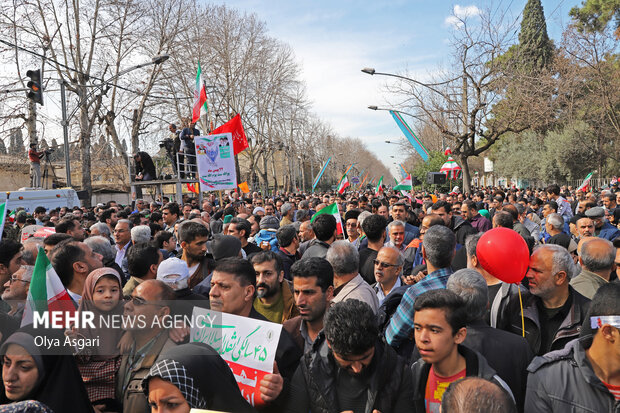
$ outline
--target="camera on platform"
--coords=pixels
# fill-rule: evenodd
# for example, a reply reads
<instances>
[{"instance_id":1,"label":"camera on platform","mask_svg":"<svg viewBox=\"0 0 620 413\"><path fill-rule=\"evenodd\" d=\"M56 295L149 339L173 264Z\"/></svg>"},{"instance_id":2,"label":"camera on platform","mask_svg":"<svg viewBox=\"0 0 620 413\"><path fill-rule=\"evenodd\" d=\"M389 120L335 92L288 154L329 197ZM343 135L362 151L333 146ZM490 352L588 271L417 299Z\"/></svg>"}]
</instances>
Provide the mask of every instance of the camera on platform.
<instances>
[{"instance_id":1,"label":"camera on platform","mask_svg":"<svg viewBox=\"0 0 620 413\"><path fill-rule=\"evenodd\" d=\"M160 148L164 148L168 151L170 152L174 151L174 143L172 139L171 138L167 138L160 141L159 142L159 146Z\"/></svg>"},{"instance_id":2,"label":"camera on platform","mask_svg":"<svg viewBox=\"0 0 620 413\"><path fill-rule=\"evenodd\" d=\"M46 155L49 155L55 151L55 148L50 148L45 150L44 151Z\"/></svg>"}]
</instances>

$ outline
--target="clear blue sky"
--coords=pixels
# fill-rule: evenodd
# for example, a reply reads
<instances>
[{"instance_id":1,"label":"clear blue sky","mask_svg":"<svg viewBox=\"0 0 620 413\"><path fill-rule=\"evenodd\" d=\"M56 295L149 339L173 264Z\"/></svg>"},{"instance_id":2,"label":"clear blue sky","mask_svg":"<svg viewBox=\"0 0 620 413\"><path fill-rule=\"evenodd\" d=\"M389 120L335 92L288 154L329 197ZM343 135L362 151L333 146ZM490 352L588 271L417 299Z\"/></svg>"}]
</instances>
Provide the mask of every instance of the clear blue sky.
<instances>
[{"instance_id":1,"label":"clear blue sky","mask_svg":"<svg viewBox=\"0 0 620 413\"><path fill-rule=\"evenodd\" d=\"M224 3L229 7L255 14L266 23L270 35L291 45L302 68L302 78L306 81L308 97L313 104L313 111L332 125L335 131L342 136L358 137L398 176L390 154L402 161L402 155L397 152L397 146L384 143L386 139L395 140L403 136L388 113L366 109L368 105L382 105L385 101L383 88L390 78L366 75L359 70L364 67L373 67L378 71L393 73L410 72L422 77L448 58L451 27L447 19L455 8L460 13L477 9L489 9L500 15L506 12L506 21L511 22L518 18L527 0L508 0L457 2L438 0L412 0L378 1L342 0L338 1L314 0L228 0ZM559 42L562 29L569 21L568 11L581 0L542 0L550 37Z\"/></svg>"}]
</instances>

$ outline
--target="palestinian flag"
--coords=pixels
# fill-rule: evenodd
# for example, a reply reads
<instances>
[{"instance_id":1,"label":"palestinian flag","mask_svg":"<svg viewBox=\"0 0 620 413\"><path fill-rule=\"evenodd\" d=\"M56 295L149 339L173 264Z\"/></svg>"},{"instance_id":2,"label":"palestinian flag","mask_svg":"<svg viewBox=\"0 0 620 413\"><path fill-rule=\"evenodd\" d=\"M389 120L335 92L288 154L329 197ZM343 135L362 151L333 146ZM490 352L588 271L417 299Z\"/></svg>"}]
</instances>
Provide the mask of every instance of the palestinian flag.
<instances>
[{"instance_id":1,"label":"palestinian flag","mask_svg":"<svg viewBox=\"0 0 620 413\"><path fill-rule=\"evenodd\" d=\"M338 191L339 194L343 194L345 192L346 188L350 186L350 184L347 176L345 175L339 184Z\"/></svg>"},{"instance_id":2,"label":"palestinian flag","mask_svg":"<svg viewBox=\"0 0 620 413\"><path fill-rule=\"evenodd\" d=\"M2 235L6 219L6 210L7 202L0 204L0 238L2 238Z\"/></svg>"},{"instance_id":3,"label":"palestinian flag","mask_svg":"<svg viewBox=\"0 0 620 413\"><path fill-rule=\"evenodd\" d=\"M383 176L381 176L378 182L375 190L375 194L377 194L381 192L382 190L382 184Z\"/></svg>"},{"instance_id":4,"label":"palestinian flag","mask_svg":"<svg viewBox=\"0 0 620 413\"><path fill-rule=\"evenodd\" d=\"M411 191L412 189L412 182L411 175L407 175L407 177L400 182L393 188L394 190L407 191Z\"/></svg>"},{"instance_id":5,"label":"palestinian flag","mask_svg":"<svg viewBox=\"0 0 620 413\"><path fill-rule=\"evenodd\" d=\"M21 325L23 326L33 323L35 311L40 313L46 311L67 313L71 314L75 313L77 303L74 303L51 264L46 255L44 249L40 246L37 257L29 289ZM64 315L60 318L64 319Z\"/></svg>"},{"instance_id":6,"label":"palestinian flag","mask_svg":"<svg viewBox=\"0 0 620 413\"><path fill-rule=\"evenodd\" d=\"M577 190L578 191L588 192L587 191L587 187L589 186L592 176L594 172L592 172L588 174L582 183Z\"/></svg>"},{"instance_id":7,"label":"palestinian flag","mask_svg":"<svg viewBox=\"0 0 620 413\"><path fill-rule=\"evenodd\" d=\"M192 117L192 122L196 122L199 120L201 113L201 108L204 107L205 113L208 112L207 100L205 83L202 79L200 62L198 62L198 67L197 71L195 88L194 95L194 99Z\"/></svg>"},{"instance_id":8,"label":"palestinian flag","mask_svg":"<svg viewBox=\"0 0 620 413\"><path fill-rule=\"evenodd\" d=\"M318 211L312 216L311 223L315 220L316 217L322 214L328 214L332 215L336 219L337 225L337 234L343 234L343 226L338 206L339 205L335 202L330 205L325 207Z\"/></svg>"}]
</instances>

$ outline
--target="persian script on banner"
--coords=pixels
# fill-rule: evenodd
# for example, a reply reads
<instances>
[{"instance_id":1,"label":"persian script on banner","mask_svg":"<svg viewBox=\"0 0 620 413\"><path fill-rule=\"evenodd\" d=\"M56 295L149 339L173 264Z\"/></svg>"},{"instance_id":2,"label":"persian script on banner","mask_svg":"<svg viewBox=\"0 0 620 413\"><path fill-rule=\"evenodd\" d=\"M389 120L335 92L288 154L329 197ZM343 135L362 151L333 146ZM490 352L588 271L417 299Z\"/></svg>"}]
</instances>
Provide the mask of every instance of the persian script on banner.
<instances>
[{"instance_id":1,"label":"persian script on banner","mask_svg":"<svg viewBox=\"0 0 620 413\"><path fill-rule=\"evenodd\" d=\"M282 325L278 324L195 307L193 311L193 319L198 321L192 327L189 340L207 344L217 351L228 364L231 369L243 396L252 406L261 406L265 404L260 395L260 382L264 376L273 372L273 365L281 331Z\"/></svg>"},{"instance_id":2,"label":"persian script on banner","mask_svg":"<svg viewBox=\"0 0 620 413\"><path fill-rule=\"evenodd\" d=\"M220 134L196 137L194 141L196 149L196 159L198 170L200 185L200 190L204 192L209 191L229 189L235 189L237 185L236 180L236 175L232 137L231 133Z\"/></svg>"}]
</instances>

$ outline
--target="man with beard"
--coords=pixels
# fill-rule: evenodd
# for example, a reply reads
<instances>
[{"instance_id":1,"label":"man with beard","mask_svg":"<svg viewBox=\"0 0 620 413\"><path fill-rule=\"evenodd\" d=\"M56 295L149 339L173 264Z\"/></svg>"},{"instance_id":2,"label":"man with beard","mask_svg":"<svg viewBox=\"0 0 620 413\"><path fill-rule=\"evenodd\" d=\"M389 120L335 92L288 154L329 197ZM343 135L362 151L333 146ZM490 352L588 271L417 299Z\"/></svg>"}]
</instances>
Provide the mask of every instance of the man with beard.
<instances>
[{"instance_id":1,"label":"man with beard","mask_svg":"<svg viewBox=\"0 0 620 413\"><path fill-rule=\"evenodd\" d=\"M272 322L277 323L281 323L300 314L294 302L292 283L284 278L284 273L280 257L271 251L263 251L253 255L250 260L256 272L256 297L253 304L255 310Z\"/></svg>"},{"instance_id":2,"label":"man with beard","mask_svg":"<svg viewBox=\"0 0 620 413\"><path fill-rule=\"evenodd\" d=\"M179 239L182 250L182 254L181 259L186 262L190 273L190 279L189 286L192 288L199 284L202 280L206 279L210 273L209 259L205 256L207 249L207 239L209 235L208 229L203 225L189 220L181 225L179 231Z\"/></svg>"},{"instance_id":3,"label":"man with beard","mask_svg":"<svg viewBox=\"0 0 620 413\"><path fill-rule=\"evenodd\" d=\"M378 337L379 332L373 311L368 305L358 300L350 299L333 305L328 311L325 318L324 333L320 334L311 351L305 355L291 382L291 389L284 410L288 412L368 411L395 412L413 411L412 399L413 385L410 373L404 360L398 357L395 351Z\"/></svg>"},{"instance_id":4,"label":"man with beard","mask_svg":"<svg viewBox=\"0 0 620 413\"><path fill-rule=\"evenodd\" d=\"M314 342L323 328L324 324L323 320L326 311L333 297L333 269L327 260L317 257L313 257L296 262L291 268L291 273L293 277L293 282L295 303L299 311L300 315L284 322L283 327L291 336L300 349L305 353L311 350Z\"/></svg>"}]
</instances>

